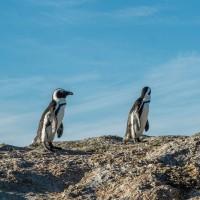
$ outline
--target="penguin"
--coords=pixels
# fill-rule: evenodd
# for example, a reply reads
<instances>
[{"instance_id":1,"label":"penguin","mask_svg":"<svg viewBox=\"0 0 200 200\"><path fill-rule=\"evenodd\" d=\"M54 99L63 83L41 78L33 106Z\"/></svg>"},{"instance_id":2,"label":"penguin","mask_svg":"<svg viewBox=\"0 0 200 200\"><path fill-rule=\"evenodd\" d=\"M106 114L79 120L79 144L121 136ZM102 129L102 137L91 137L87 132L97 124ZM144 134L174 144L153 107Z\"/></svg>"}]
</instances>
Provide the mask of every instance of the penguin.
<instances>
[{"instance_id":1,"label":"penguin","mask_svg":"<svg viewBox=\"0 0 200 200\"><path fill-rule=\"evenodd\" d=\"M128 116L126 132L124 137L123 142L125 143L131 139L133 139L134 143L136 142L140 142L140 141L139 137L142 135L144 130L147 131L149 130L149 120L148 122L149 107L151 99L151 88L147 86L143 88L141 92L141 96L136 100L130 111Z\"/></svg>"},{"instance_id":2,"label":"penguin","mask_svg":"<svg viewBox=\"0 0 200 200\"><path fill-rule=\"evenodd\" d=\"M33 141L32 146L36 146L41 143L42 143L45 148L46 149L52 152L54 152L56 148L57 149L62 150L60 149L62 148L53 146L52 142L53 142L56 131L57 133L57 137L59 138L62 136L64 128L62 121L64 117L64 115L66 104L66 97L69 95L73 95L73 93L69 91L67 91L61 88L57 88L53 93L52 96L52 100L48 106L43 113L39 123L37 134Z\"/></svg>"}]
</instances>

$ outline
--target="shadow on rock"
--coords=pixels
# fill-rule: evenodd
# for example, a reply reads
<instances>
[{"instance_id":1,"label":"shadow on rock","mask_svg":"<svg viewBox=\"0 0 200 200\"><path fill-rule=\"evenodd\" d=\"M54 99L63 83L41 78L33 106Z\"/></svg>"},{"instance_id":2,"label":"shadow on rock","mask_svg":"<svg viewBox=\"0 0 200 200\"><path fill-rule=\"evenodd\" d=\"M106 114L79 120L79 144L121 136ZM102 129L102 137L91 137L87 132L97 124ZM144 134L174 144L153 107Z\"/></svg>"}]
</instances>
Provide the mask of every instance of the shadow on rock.
<instances>
[{"instance_id":1,"label":"shadow on rock","mask_svg":"<svg viewBox=\"0 0 200 200\"><path fill-rule=\"evenodd\" d=\"M94 150L89 150L85 151L81 150L71 150L63 149L60 151L56 153L58 153L72 155L91 155L96 151Z\"/></svg>"},{"instance_id":2,"label":"shadow on rock","mask_svg":"<svg viewBox=\"0 0 200 200\"><path fill-rule=\"evenodd\" d=\"M1 144L0 147L0 151L11 151L16 150L21 151L25 151L30 150L28 148L24 147L19 147L11 145L3 144Z\"/></svg>"},{"instance_id":3,"label":"shadow on rock","mask_svg":"<svg viewBox=\"0 0 200 200\"><path fill-rule=\"evenodd\" d=\"M6 194L9 192L15 192L19 194L32 192L35 193L58 193L64 191L65 188L70 185L79 182L82 178L87 170L88 169L83 169L72 166L74 167L64 170L65 171L60 170L60 174L58 176L54 176L51 172L46 172L42 174L38 174L34 172L30 171L11 171L7 173L7 180L9 181L1 181L0 184L0 191L2 190ZM7 198L10 199L12 198Z\"/></svg>"},{"instance_id":4,"label":"shadow on rock","mask_svg":"<svg viewBox=\"0 0 200 200\"><path fill-rule=\"evenodd\" d=\"M26 200L26 198L21 196L22 195L20 195L13 193L9 193L2 191L0 191L0 199L5 200ZM1 185L1 181L0 183Z\"/></svg>"}]
</instances>

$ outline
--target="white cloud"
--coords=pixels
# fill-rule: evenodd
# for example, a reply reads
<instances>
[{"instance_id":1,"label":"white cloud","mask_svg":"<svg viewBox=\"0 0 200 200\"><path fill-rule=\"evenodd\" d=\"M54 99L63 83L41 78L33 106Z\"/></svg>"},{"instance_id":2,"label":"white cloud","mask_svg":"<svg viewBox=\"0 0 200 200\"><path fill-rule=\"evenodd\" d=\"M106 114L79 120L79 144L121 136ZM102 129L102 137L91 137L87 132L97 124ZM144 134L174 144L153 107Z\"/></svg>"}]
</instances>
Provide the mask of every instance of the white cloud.
<instances>
[{"instance_id":1,"label":"white cloud","mask_svg":"<svg viewBox=\"0 0 200 200\"><path fill-rule=\"evenodd\" d=\"M129 7L122 9L117 10L106 14L108 15L106 16L114 17L112 18L126 19L124 20L129 19L133 19L142 17L146 17L151 16L155 14L159 11L159 9L155 7L141 6L137 6L135 7Z\"/></svg>"},{"instance_id":2,"label":"white cloud","mask_svg":"<svg viewBox=\"0 0 200 200\"><path fill-rule=\"evenodd\" d=\"M1 118L0 123L0 127L1 143L13 144L14 145L23 146L31 144L32 141L34 136L36 135L39 119L37 119L40 113L36 112L30 112L28 113L10 114L6 113L2 113L0 117Z\"/></svg>"},{"instance_id":3,"label":"white cloud","mask_svg":"<svg viewBox=\"0 0 200 200\"><path fill-rule=\"evenodd\" d=\"M123 136L126 125L127 114L135 99L139 97L140 91L144 85L149 85L152 89L152 100L150 108L150 114L149 118L150 122L150 130L148 134L154 135L171 134L191 134L199 131L199 125L200 117L198 107L198 102L199 90L198 86L200 82L198 75L200 72L200 55L193 53L181 54L175 58L159 66L149 69L147 72L139 81L129 80L129 84L125 85L124 84L110 92L106 91L99 94L90 95L84 100L77 105L71 106L71 117L78 116L86 116L90 113L94 113L93 117L98 116L98 113L105 112L105 120L101 117L94 120L93 119L85 123L89 124L84 125L85 121L81 124L78 117L75 128L71 124L68 132L75 136L68 136L71 138L78 136L79 134L85 137L88 134L93 136L106 133L111 134L117 133L118 135ZM112 111L112 115L109 114L108 110Z\"/></svg>"},{"instance_id":4,"label":"white cloud","mask_svg":"<svg viewBox=\"0 0 200 200\"><path fill-rule=\"evenodd\" d=\"M57 1L53 0L27 0L33 4L40 6L44 6L45 7L50 6L48 7L52 7L56 8L54 7L62 8L63 6L68 7L73 7L88 3L95 2L95 0L74 0L76 1L72 0L61 0Z\"/></svg>"},{"instance_id":5,"label":"white cloud","mask_svg":"<svg viewBox=\"0 0 200 200\"><path fill-rule=\"evenodd\" d=\"M177 10L180 11L180 7L167 6L166 4L160 3L158 5L150 6L146 5L142 6L137 5L135 6L125 6L128 4L124 3L124 8L118 8L114 7L110 10L103 10L98 4L102 5L96 0L61 0L57 1L53 0L28 0L23 2L27 5L27 2L32 5L35 6L37 15L36 17L32 17L27 14L25 18L22 13L19 13L11 10L5 11L1 14L13 20L8 20L9 22L17 24L31 24L45 26L58 26L79 24L88 23L93 23L102 25L102 19L104 24L106 22L110 22L114 20L119 20L133 23L146 24L159 24L184 25L199 24L199 15L192 15L184 18L178 14L177 16ZM95 10L88 9L88 8L99 7L99 9Z\"/></svg>"},{"instance_id":6,"label":"white cloud","mask_svg":"<svg viewBox=\"0 0 200 200\"><path fill-rule=\"evenodd\" d=\"M68 122L65 123L65 132L63 136L64 137L59 140L73 140L82 139L90 137L95 137L105 135L118 135L122 137L123 137L126 129L126 115L124 118L122 115L116 116L115 114L115 116L107 118L105 115L105 119L98 120L89 122L87 123L79 121L75 121L77 122L71 124Z\"/></svg>"},{"instance_id":7,"label":"white cloud","mask_svg":"<svg viewBox=\"0 0 200 200\"><path fill-rule=\"evenodd\" d=\"M127 115L135 99L139 97L140 91L144 85L149 85L152 89L152 101L150 107L150 114L149 118L150 124L150 129L149 134L153 135L170 134L191 134L199 131L199 124L200 118L198 106L199 102L199 89L200 81L199 77L200 71L200 55L195 53L180 54L175 58L163 64L149 69L144 76L136 80L128 76L128 80L123 82L123 78L118 73L115 78L113 74L112 80L117 82L108 85L104 80L104 76L98 73L92 73L80 74L63 81L52 78L50 86L47 81L47 77L32 77L25 79L5 79L0 82L0 91L5 91L4 96L0 103L4 105L1 110L0 134L2 135L2 142L19 145L20 143L26 145L30 144L36 133L39 119L44 109L50 101L50 93L59 85L65 85L72 86L72 90L75 94L67 100L69 104L66 111L66 116L64 120L65 129L65 133L61 140L77 139L107 134L115 134L123 136L126 126ZM27 101L27 96L22 96L34 91L36 95ZM9 94L7 91L14 91L13 98L8 98ZM24 138L21 142L21 137Z\"/></svg>"},{"instance_id":8,"label":"white cloud","mask_svg":"<svg viewBox=\"0 0 200 200\"><path fill-rule=\"evenodd\" d=\"M75 4L69 2L67 3L54 3L53 1L52 5L55 4L59 4L59 6L53 8L52 10L51 8L47 11L46 9L41 11L40 11L38 20L39 19L38 23L44 25L53 26L58 25L83 23L87 23L89 22L91 23L103 20L132 20L147 17L153 16L159 12L159 8L155 7L147 6L142 6L126 7L122 9L115 9L108 11L99 11L101 10L92 11L80 6L82 4L92 4L96 2L97 1L80 1L79 3L75 3ZM51 6L51 0L48 5Z\"/></svg>"},{"instance_id":9,"label":"white cloud","mask_svg":"<svg viewBox=\"0 0 200 200\"><path fill-rule=\"evenodd\" d=\"M198 86L200 82L198 75L200 72L199 64L200 66L200 55L193 53L188 54L183 54L179 55L174 59L161 66L156 68L152 73L152 75L149 79L152 87L152 100L151 115L153 127L152 128L152 133L158 134L162 134L162 132L169 133L178 134L190 134L194 133L198 131L198 127L197 122L200 118L198 107L198 102L199 90Z\"/></svg>"},{"instance_id":10,"label":"white cloud","mask_svg":"<svg viewBox=\"0 0 200 200\"><path fill-rule=\"evenodd\" d=\"M17 78L1 79L0 82L0 90L3 91L8 92L7 94L14 92L20 92L18 91L22 90L26 89L31 88L29 89L37 87L41 82L45 82L45 77L39 76L33 76L35 77L21 78Z\"/></svg>"}]
</instances>

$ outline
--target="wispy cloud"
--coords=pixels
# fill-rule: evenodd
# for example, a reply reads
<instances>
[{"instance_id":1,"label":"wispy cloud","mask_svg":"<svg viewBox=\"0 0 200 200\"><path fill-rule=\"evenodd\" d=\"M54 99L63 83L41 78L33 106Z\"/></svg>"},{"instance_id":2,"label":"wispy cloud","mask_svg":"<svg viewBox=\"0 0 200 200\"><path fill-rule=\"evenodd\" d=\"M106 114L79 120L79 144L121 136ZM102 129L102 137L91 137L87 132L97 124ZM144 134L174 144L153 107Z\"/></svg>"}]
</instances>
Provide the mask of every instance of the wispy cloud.
<instances>
[{"instance_id":1,"label":"wispy cloud","mask_svg":"<svg viewBox=\"0 0 200 200\"><path fill-rule=\"evenodd\" d=\"M129 111L135 99L139 97L140 91L144 85L149 85L152 89L152 100L150 108L150 129L149 134L153 135L170 134L190 134L198 132L200 117L198 107L198 98L195 97L199 94L199 88L200 80L198 76L200 72L200 55L196 53L190 53L186 54L180 54L176 57L162 64L150 69L138 80L133 79L129 76L127 81L123 82L121 76L119 79L120 74L116 74L115 80L119 80L114 84L105 85L107 82L104 83L104 76L98 73L94 73L78 74L69 80L59 80L52 78L50 86L46 77L30 77L27 79L9 79L1 80L0 91L6 91L3 95L4 97L0 104L5 106L1 109L1 127L0 134L12 136L5 140L12 144L20 144L21 139L18 135L26 135L26 139L22 145L28 145L35 135L39 119L44 109L50 100L51 93L58 85L70 85L75 94L72 98L68 98L69 104L66 111L66 116L64 120L65 129L65 133L61 140L77 139L106 134L115 134L123 136L125 130L127 117ZM14 97L10 98L8 91L12 91L16 91ZM35 92L33 96L29 99L28 92ZM15 107L20 108L15 111Z\"/></svg>"},{"instance_id":2,"label":"wispy cloud","mask_svg":"<svg viewBox=\"0 0 200 200\"><path fill-rule=\"evenodd\" d=\"M196 53L190 53L186 54L180 54L176 57L159 66L155 66L154 69L149 69L139 81L129 80L129 84L124 84L111 91L106 90L100 94L89 95L85 101L81 101L78 105L71 106L71 117L88 115L88 113L94 113L94 116L98 116L103 111L108 121L114 118L118 118L118 122L116 121L118 129L117 134L123 136L126 123L127 114L135 99L139 97L140 91L143 86L148 85L152 88L152 101L150 109L150 124L151 128L149 133L153 135L168 134L191 134L198 131L198 125L200 118L199 111L197 107L198 103L199 88L200 80L198 76L200 72L200 55ZM89 121L97 128L99 123L98 130L102 130L102 133L106 131L100 126L104 118L98 117L94 120ZM88 127L82 126L82 134L89 132ZM107 123L107 129L114 130L115 125L111 121L109 129ZM112 114L108 113L107 110L111 110ZM76 128L72 131L76 133ZM77 135L79 132L77 129Z\"/></svg>"},{"instance_id":3,"label":"wispy cloud","mask_svg":"<svg viewBox=\"0 0 200 200\"><path fill-rule=\"evenodd\" d=\"M196 97L199 93L198 85L200 84L200 80L198 76L200 72L199 66L200 64L200 55L196 53L190 53L186 54L181 54L163 64L150 69L141 77L139 81L129 80L129 84L124 84L110 91L101 92L100 94L96 93L87 96L87 98L82 97L82 101L76 105L72 105L70 109L70 115L71 123L67 122L68 126L68 132L79 137L87 137L87 133L91 136L96 136L102 134L115 134L123 136L125 130L127 117L128 112L135 100L139 97L140 91L143 86L148 85L152 88L152 102L150 108L150 130L148 134L154 135L171 134L191 134L199 131L199 125L200 118L199 111L197 107L198 103L198 99ZM84 116L88 116L90 120L80 119ZM73 123L75 118L77 126L73 127ZM74 138L70 134L69 139Z\"/></svg>"},{"instance_id":4,"label":"wispy cloud","mask_svg":"<svg viewBox=\"0 0 200 200\"><path fill-rule=\"evenodd\" d=\"M71 0L61 0L57 1L53 0L42 0L44 1L36 0L27 0L33 4L40 6L48 7L46 6L55 7L53 8L57 7L60 8L64 6L67 7L65 6L70 7L74 7L79 6L83 4L94 2L96 1L94 0L75 0L77 1Z\"/></svg>"},{"instance_id":5,"label":"wispy cloud","mask_svg":"<svg viewBox=\"0 0 200 200\"><path fill-rule=\"evenodd\" d=\"M43 16L47 23L47 19L51 20L52 25L57 22L58 23L62 24L63 23L71 23L84 22L88 23L88 19L91 22L98 21L103 19L108 20L132 20L147 17L152 16L159 12L159 9L155 7L139 6L135 6L137 7L127 7L122 9L118 9L110 11L96 11L96 12L79 8L72 9L62 12L59 9L59 12L54 10L55 11L49 12L41 12L41 16Z\"/></svg>"},{"instance_id":6,"label":"wispy cloud","mask_svg":"<svg viewBox=\"0 0 200 200\"><path fill-rule=\"evenodd\" d=\"M66 140L73 139L76 134L78 138L97 136L105 134L115 134L123 137L126 126L127 117L129 110L134 102L139 96L141 88L146 85L149 85L152 89L152 101L150 107L150 114L149 118L150 124L150 130L147 134L154 135L179 134L186 135L195 133L199 131L199 125L200 117L198 107L198 98L199 90L198 86L200 82L198 75L200 72L200 55L196 53L189 53L187 54L181 54L163 64L150 69L141 77L139 81L129 80L129 84L124 84L118 87L116 91L113 87L113 91L106 91L99 94L89 95L85 101L81 101L78 105L71 106L69 115L70 115L66 122L68 135L63 136ZM82 116L87 116L90 118L81 120ZM76 121L76 126L73 125L74 121Z\"/></svg>"},{"instance_id":7,"label":"wispy cloud","mask_svg":"<svg viewBox=\"0 0 200 200\"><path fill-rule=\"evenodd\" d=\"M129 7L122 9L116 10L112 12L106 14L106 15L111 17L125 20L130 19L134 19L142 17L148 17L154 15L159 12L159 9L155 7L141 6L138 6L134 7Z\"/></svg>"},{"instance_id":8,"label":"wispy cloud","mask_svg":"<svg viewBox=\"0 0 200 200\"><path fill-rule=\"evenodd\" d=\"M62 140L73 140L82 139L90 137L95 137L105 135L118 135L123 137L125 132L126 121L126 117L120 116L121 115L113 117L111 117L99 120L97 118L96 122L92 121L87 123L80 121L77 120L76 124L70 123L71 122L70 120L66 120L65 123L65 133L61 139Z\"/></svg>"},{"instance_id":9,"label":"wispy cloud","mask_svg":"<svg viewBox=\"0 0 200 200\"><path fill-rule=\"evenodd\" d=\"M200 119L199 111L197 107L198 101L197 97L199 93L198 85L200 84L200 80L198 76L200 72L200 55L195 53L191 53L187 54L179 54L176 58L171 60L165 64L156 68L153 72L149 80L151 84L153 89L152 110L152 117L153 131L158 134L161 134L161 132L185 134L189 134L198 131L197 121L199 121Z\"/></svg>"},{"instance_id":10,"label":"wispy cloud","mask_svg":"<svg viewBox=\"0 0 200 200\"><path fill-rule=\"evenodd\" d=\"M38 120L39 113L35 112L21 113L15 114L3 112L0 116L1 119L0 124L1 129L0 130L1 139L1 143L13 144L15 145L24 146L30 144L36 134L39 118ZM14 103L12 106L16 106Z\"/></svg>"},{"instance_id":11,"label":"wispy cloud","mask_svg":"<svg viewBox=\"0 0 200 200\"><path fill-rule=\"evenodd\" d=\"M167 6L167 4L159 3L151 6L147 5L141 6L139 4L134 6L130 5L124 4L120 7L114 7L109 10L109 8L105 9L101 9L101 2L94 0L62 0L58 1L50 0L28 0L24 1L24 5L30 4L34 6L34 12L38 14L34 17L32 17L32 11L28 12L17 12L13 9L1 13L7 17L5 18L9 23L33 25L50 26L60 26L67 25L86 24L90 23L104 25L113 21L134 23L143 25L145 24L180 25L199 24L199 14L194 14L185 18L180 14L177 15L177 11L181 11L182 7ZM94 7L99 7L99 9L89 9Z\"/></svg>"},{"instance_id":12,"label":"wispy cloud","mask_svg":"<svg viewBox=\"0 0 200 200\"><path fill-rule=\"evenodd\" d=\"M43 111L51 100L51 94L56 88L61 87L65 88L67 86L73 85L72 87L72 91L75 92L75 96L79 96L76 91L80 84L91 83L98 80L99 76L97 73L87 73L75 75L69 79L58 79L54 77L37 76L24 78L2 79L0 81L0 85L1 95L0 104L4 106L1 107L1 112L0 116L1 120L0 125L0 133L2 139L1 142L7 142L11 144L22 145L26 145L30 144L32 140L36 133L39 120ZM87 91L80 91L80 93L87 93Z\"/></svg>"},{"instance_id":13,"label":"wispy cloud","mask_svg":"<svg viewBox=\"0 0 200 200\"><path fill-rule=\"evenodd\" d=\"M75 0L77 1L69 0L65 1L65 0L58 1L48 0L38 1L40 0L28 0L28 2L32 4L35 8L37 13L37 17L35 18L30 17L24 18L20 17L21 13L15 14L17 18L15 21L21 20L21 22L26 22L26 19L30 24L30 21L35 24L51 26L65 25L85 23L98 23L104 20L108 21L112 20L131 20L153 16L161 10L155 6L124 6L124 8L118 8L114 7L111 9L101 9L101 6L99 6L99 9L93 10L89 9L89 4L91 8L95 6L101 5L99 1L93 0ZM9 15L13 13L11 12Z\"/></svg>"}]
</instances>

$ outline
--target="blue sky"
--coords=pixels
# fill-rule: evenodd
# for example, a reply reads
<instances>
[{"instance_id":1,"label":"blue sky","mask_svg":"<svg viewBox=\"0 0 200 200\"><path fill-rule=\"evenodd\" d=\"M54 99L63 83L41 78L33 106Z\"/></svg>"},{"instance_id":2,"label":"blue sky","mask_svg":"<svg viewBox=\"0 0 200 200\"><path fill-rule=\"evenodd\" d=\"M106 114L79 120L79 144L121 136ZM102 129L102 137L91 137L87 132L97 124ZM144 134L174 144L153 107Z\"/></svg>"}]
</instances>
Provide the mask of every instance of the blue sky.
<instances>
[{"instance_id":1,"label":"blue sky","mask_svg":"<svg viewBox=\"0 0 200 200\"><path fill-rule=\"evenodd\" d=\"M200 28L200 1L194 0L153 0L149 1L129 0L22 0L2 0L0 4L0 89L1 93L0 102L1 107L0 118L0 143L5 143L22 146L30 144L36 133L39 120L43 111L51 100L51 94L56 88L60 87L73 91L74 95L67 98L68 104L64 121L65 131L63 136L60 140L73 140L109 134L123 136L125 132L127 116L132 105L139 96L142 88L147 85L152 88L152 99L149 116L150 126L149 135L160 135L173 134L190 135L200 131L199 99L200 95L200 42L199 38Z\"/></svg>"}]
</instances>

